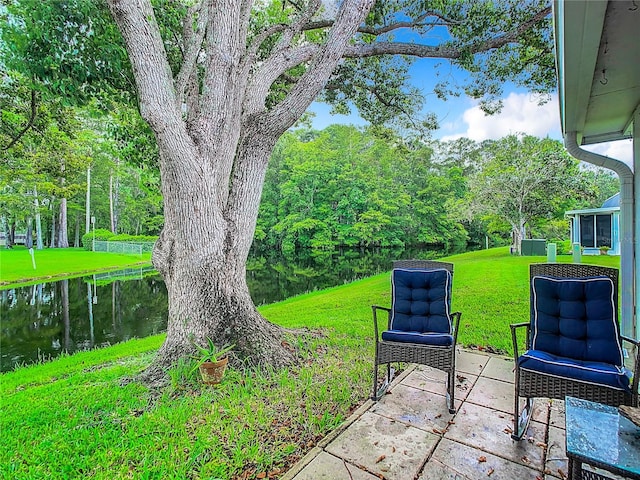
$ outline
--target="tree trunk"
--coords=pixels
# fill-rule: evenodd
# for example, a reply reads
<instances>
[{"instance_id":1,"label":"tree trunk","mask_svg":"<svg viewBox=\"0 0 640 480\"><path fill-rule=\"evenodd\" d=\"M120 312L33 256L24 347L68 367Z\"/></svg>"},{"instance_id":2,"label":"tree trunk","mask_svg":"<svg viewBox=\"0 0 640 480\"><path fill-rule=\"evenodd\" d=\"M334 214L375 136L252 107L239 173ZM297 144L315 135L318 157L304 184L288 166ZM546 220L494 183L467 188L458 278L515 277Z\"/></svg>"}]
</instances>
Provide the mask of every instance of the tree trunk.
<instances>
[{"instance_id":1,"label":"tree trunk","mask_svg":"<svg viewBox=\"0 0 640 480\"><path fill-rule=\"evenodd\" d=\"M36 237L36 249L40 250L44 249L42 228L40 210L37 187L34 185L34 195L35 215Z\"/></svg>"},{"instance_id":2,"label":"tree trunk","mask_svg":"<svg viewBox=\"0 0 640 480\"><path fill-rule=\"evenodd\" d=\"M111 171L109 178L109 201L110 223L110 229L112 233L116 233L115 227L114 210L114 202L113 179L113 171Z\"/></svg>"},{"instance_id":3,"label":"tree trunk","mask_svg":"<svg viewBox=\"0 0 640 480\"><path fill-rule=\"evenodd\" d=\"M50 248L56 248L57 245L56 241L57 237L56 236L56 231L57 217L55 207L55 203L52 198L50 203L51 213L51 231L50 244Z\"/></svg>"},{"instance_id":4,"label":"tree trunk","mask_svg":"<svg viewBox=\"0 0 640 480\"><path fill-rule=\"evenodd\" d=\"M62 197L60 204L59 220L58 231L58 248L68 248L69 246L68 236L67 213L67 199Z\"/></svg>"},{"instance_id":5,"label":"tree trunk","mask_svg":"<svg viewBox=\"0 0 640 480\"><path fill-rule=\"evenodd\" d=\"M87 169L87 187L86 191L85 212L85 234L89 233L90 229L90 221L91 215L90 211L91 207L91 168L90 165Z\"/></svg>"},{"instance_id":6,"label":"tree trunk","mask_svg":"<svg viewBox=\"0 0 640 480\"><path fill-rule=\"evenodd\" d=\"M248 44L251 2L226 1L202 4L201 18L208 26L199 23L199 41L185 46L185 60L174 81L150 1L126 2L108 0L111 12L123 35L136 80L141 113L155 134L160 156L165 225L153 250L153 263L164 278L168 291L169 313L166 339L153 366L146 373L148 382L164 375L164 369L194 350L193 342L204 345L208 336L218 345L233 343L237 354L255 364L288 365L296 361L284 340L284 329L266 321L257 311L249 294L246 278L246 261L253 239L266 167L276 141L304 112L328 80L374 0L352 0L343 3L325 44L318 47L313 58L290 43L321 5L319 0L309 2L308 11L300 12L267 61L257 62L256 52L261 43ZM310 67L280 103L270 110L265 109L272 82L297 64L308 61ZM197 58L201 50L207 52L202 63L201 90L189 90L194 96L184 103L185 79L198 79Z\"/></svg>"},{"instance_id":7,"label":"tree trunk","mask_svg":"<svg viewBox=\"0 0 640 480\"><path fill-rule=\"evenodd\" d=\"M75 230L74 235L74 247L80 247L80 214L78 211L76 214Z\"/></svg>"},{"instance_id":8,"label":"tree trunk","mask_svg":"<svg viewBox=\"0 0 640 480\"><path fill-rule=\"evenodd\" d=\"M15 232L16 224L14 220L13 220L8 224L7 237L7 248L12 248L15 244Z\"/></svg>"},{"instance_id":9,"label":"tree trunk","mask_svg":"<svg viewBox=\"0 0 640 480\"><path fill-rule=\"evenodd\" d=\"M219 193L212 188L206 175L194 175L192 169L186 168L163 172L163 176L174 175L170 185L188 185L190 188L164 189L165 226L153 251L153 262L164 278L168 293L169 314L166 340L160 350L154 366L147 374L152 381L179 358L192 353L194 343L204 344L209 337L219 346L228 343L235 344L234 353L252 363L283 366L295 363L295 357L284 342L284 332L282 328L270 323L258 313L250 296L246 280L246 261L252 241L270 147L268 142L258 151L254 150L246 159L262 166L253 172L238 171L237 175L247 176L245 190L237 193L237 202L230 196L226 209L222 205ZM216 165L215 161L201 164Z\"/></svg>"},{"instance_id":10,"label":"tree trunk","mask_svg":"<svg viewBox=\"0 0 640 480\"><path fill-rule=\"evenodd\" d=\"M521 253L521 249L522 241L524 237L524 222L516 225L512 225L512 234L514 245L515 250L519 256Z\"/></svg>"}]
</instances>

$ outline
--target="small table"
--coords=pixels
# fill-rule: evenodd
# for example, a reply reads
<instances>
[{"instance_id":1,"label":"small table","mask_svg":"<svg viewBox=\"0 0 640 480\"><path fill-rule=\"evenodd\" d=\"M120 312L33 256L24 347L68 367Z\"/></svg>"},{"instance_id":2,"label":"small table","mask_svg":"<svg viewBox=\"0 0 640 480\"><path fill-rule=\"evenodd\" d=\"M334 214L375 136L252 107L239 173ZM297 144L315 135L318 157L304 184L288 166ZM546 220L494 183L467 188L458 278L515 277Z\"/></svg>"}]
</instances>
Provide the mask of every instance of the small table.
<instances>
[{"instance_id":1,"label":"small table","mask_svg":"<svg viewBox=\"0 0 640 480\"><path fill-rule=\"evenodd\" d=\"M566 411L566 450L569 461L569 479L574 480L597 480L610 478L582 468L583 463L593 466L630 479L640 479L640 428L627 419L619 414L617 408L585 400L570 397L566 397L565 403Z\"/></svg>"}]
</instances>

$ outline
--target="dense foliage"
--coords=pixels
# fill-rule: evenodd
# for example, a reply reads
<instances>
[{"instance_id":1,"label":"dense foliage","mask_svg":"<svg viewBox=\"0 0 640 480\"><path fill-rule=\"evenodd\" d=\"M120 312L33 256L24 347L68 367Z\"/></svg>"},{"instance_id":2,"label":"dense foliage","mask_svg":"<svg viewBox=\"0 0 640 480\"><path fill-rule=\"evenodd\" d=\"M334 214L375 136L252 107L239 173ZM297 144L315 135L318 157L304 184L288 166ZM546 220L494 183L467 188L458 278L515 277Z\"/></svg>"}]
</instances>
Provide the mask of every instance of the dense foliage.
<instances>
[{"instance_id":1,"label":"dense foliage","mask_svg":"<svg viewBox=\"0 0 640 480\"><path fill-rule=\"evenodd\" d=\"M31 225L40 241L37 246L64 246L63 238L69 238L71 245L80 246L80 237L90 229L86 213L95 218L97 228L106 228L116 233L139 234L158 234L163 224L160 178L156 163L157 149L148 128L136 110L119 105L108 115L97 115L93 107L71 107L27 87L28 81L15 71L0 78L0 111L2 118L0 135L0 229L10 238L15 231L23 232Z\"/></svg>"},{"instance_id":2,"label":"dense foliage","mask_svg":"<svg viewBox=\"0 0 640 480\"><path fill-rule=\"evenodd\" d=\"M578 162L567 154L559 141L514 135L501 140L478 143L465 139L448 142L406 142L391 132L373 128L366 129L334 124L321 132L304 129L293 130L283 137L275 150L266 178L255 241L256 248L277 248L286 252L301 248L332 249L338 247L384 247L418 245L451 246L468 243L484 245L488 236L492 245L508 244L514 225L525 235L561 241L568 239L568 224L563 213L570 208L597 207L618 189L616 177L604 170L580 168ZM545 166L547 161L557 166L557 170Z\"/></svg>"},{"instance_id":3,"label":"dense foliage","mask_svg":"<svg viewBox=\"0 0 640 480\"><path fill-rule=\"evenodd\" d=\"M460 215L460 205L466 193L466 183L459 166L438 163L430 146L424 144L412 149L388 132L386 136L375 136L371 132L348 126L334 125L320 132L299 131L285 135L273 155L264 190L256 238L262 245L279 247L286 251L301 247L332 248L339 246L359 247L465 243L468 236Z\"/></svg>"}]
</instances>

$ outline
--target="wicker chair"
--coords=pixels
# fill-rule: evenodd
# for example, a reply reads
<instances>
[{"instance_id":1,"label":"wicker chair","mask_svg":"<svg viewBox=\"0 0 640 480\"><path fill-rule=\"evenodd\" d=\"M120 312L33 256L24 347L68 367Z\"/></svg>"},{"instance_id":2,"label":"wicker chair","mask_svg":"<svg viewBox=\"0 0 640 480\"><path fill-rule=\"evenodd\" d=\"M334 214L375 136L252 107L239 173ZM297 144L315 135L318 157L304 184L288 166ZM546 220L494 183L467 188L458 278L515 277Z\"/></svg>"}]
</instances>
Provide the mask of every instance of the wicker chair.
<instances>
[{"instance_id":1,"label":"wicker chair","mask_svg":"<svg viewBox=\"0 0 640 480\"><path fill-rule=\"evenodd\" d=\"M405 362L427 365L447 373L447 400L449 411L454 414L455 348L461 312L450 313L453 265L449 263L418 260L405 260L393 262L392 281L392 308L372 306L376 341L372 400L377 400L382 396L393 378L394 370L391 366L391 362ZM377 315L378 309L387 312L387 328L380 336ZM378 366L387 364L386 378L382 386L378 389Z\"/></svg>"},{"instance_id":2,"label":"wicker chair","mask_svg":"<svg viewBox=\"0 0 640 480\"><path fill-rule=\"evenodd\" d=\"M582 264L531 264L530 269L530 321L511 325L515 362L514 429L512 439L520 440L526 431L531 418L532 398L539 397L561 399L570 396L614 406L625 405L638 406L638 382L640 362L639 341L620 335L618 321L618 269ZM634 357L633 373L626 369L624 363L623 341L631 344ZM521 356L518 352L517 330L522 327L526 328L526 350ZM527 399L524 408L520 410L520 397Z\"/></svg>"}]
</instances>

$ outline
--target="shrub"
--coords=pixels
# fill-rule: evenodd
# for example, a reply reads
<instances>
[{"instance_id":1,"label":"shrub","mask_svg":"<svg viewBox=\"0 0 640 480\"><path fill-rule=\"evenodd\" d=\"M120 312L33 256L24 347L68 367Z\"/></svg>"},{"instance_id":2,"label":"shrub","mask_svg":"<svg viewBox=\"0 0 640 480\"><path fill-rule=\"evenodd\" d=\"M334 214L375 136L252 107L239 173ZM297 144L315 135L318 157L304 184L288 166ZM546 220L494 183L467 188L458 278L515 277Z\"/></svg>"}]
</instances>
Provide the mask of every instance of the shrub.
<instances>
[{"instance_id":1,"label":"shrub","mask_svg":"<svg viewBox=\"0 0 640 480\"><path fill-rule=\"evenodd\" d=\"M98 241L103 241L110 240L114 235L110 230L106 229L96 229L95 232L91 231L83 235L81 239L82 244L85 250L92 251L92 243L94 239Z\"/></svg>"},{"instance_id":2,"label":"shrub","mask_svg":"<svg viewBox=\"0 0 640 480\"><path fill-rule=\"evenodd\" d=\"M559 255L568 255L572 254L572 244L570 240L551 240L550 243L556 243L556 253Z\"/></svg>"},{"instance_id":3,"label":"shrub","mask_svg":"<svg viewBox=\"0 0 640 480\"><path fill-rule=\"evenodd\" d=\"M109 241L116 241L134 243L151 242L155 243L159 236L143 235L116 234L110 238L109 237Z\"/></svg>"}]
</instances>

